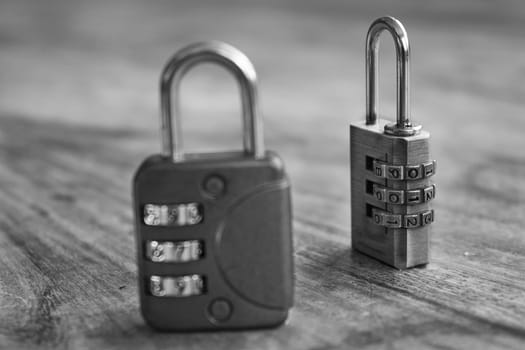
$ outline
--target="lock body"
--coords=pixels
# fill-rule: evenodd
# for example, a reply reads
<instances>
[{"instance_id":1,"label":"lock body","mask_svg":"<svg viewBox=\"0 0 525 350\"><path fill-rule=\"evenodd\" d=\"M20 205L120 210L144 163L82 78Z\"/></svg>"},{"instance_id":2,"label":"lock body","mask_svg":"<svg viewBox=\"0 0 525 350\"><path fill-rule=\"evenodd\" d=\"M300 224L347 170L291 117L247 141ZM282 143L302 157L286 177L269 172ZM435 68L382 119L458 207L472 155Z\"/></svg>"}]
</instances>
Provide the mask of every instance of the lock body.
<instances>
[{"instance_id":1,"label":"lock body","mask_svg":"<svg viewBox=\"0 0 525 350\"><path fill-rule=\"evenodd\" d=\"M429 263L430 224L434 221L434 212L430 204L435 196L435 188L431 179L435 172L435 162L431 159L429 149L429 132L421 131L415 135L402 137L385 134L384 127L390 122L379 118L375 124L367 125L365 121L352 123L350 127L351 200L352 216L352 248L397 268L402 269Z\"/></svg>"},{"instance_id":2,"label":"lock body","mask_svg":"<svg viewBox=\"0 0 525 350\"><path fill-rule=\"evenodd\" d=\"M140 300L142 315L149 325L160 330L186 331L193 330L239 329L277 326L285 321L293 301L293 269L290 185L280 158L274 152L266 152L264 157L256 159L242 151L210 154L186 154L183 162L174 162L169 158L158 155L148 158L137 171L133 184Z\"/></svg>"}]
</instances>

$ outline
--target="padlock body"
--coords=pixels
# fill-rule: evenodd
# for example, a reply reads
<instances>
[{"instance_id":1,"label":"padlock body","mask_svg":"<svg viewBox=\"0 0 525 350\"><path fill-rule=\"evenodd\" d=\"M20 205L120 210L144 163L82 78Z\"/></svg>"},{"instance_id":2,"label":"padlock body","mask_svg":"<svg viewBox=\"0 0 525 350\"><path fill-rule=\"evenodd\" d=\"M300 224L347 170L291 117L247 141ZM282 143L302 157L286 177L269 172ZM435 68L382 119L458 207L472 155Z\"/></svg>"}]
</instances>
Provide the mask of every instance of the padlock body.
<instances>
[{"instance_id":1,"label":"padlock body","mask_svg":"<svg viewBox=\"0 0 525 350\"><path fill-rule=\"evenodd\" d=\"M140 299L142 315L149 325L160 330L185 331L271 327L279 325L285 321L293 301L293 273L291 208L290 185L280 158L274 152L267 152L263 159L255 159L241 152L205 155L186 155L185 161L177 162L157 155L147 159L138 170L134 179L134 205ZM147 208L159 209L151 214ZM160 245L164 250L159 253Z\"/></svg>"},{"instance_id":2,"label":"padlock body","mask_svg":"<svg viewBox=\"0 0 525 350\"><path fill-rule=\"evenodd\" d=\"M435 170L435 162L431 159L429 149L429 132L422 131L415 135L406 137L392 136L384 133L384 126L390 121L379 119L375 125L366 125L365 121L351 124L350 129L351 198L352 248L396 268L403 269L429 263L429 249L431 225L434 219L434 212L431 205L435 195L435 186L432 181Z\"/></svg>"}]
</instances>

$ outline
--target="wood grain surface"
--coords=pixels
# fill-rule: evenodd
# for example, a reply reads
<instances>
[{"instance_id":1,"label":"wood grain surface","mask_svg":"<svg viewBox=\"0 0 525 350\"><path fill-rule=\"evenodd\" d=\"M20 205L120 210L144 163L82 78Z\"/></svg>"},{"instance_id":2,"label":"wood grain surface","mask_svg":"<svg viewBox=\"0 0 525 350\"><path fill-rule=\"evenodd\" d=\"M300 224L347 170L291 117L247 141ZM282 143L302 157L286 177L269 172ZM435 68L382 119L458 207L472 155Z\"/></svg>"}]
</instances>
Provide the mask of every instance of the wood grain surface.
<instances>
[{"instance_id":1,"label":"wood grain surface","mask_svg":"<svg viewBox=\"0 0 525 350\"><path fill-rule=\"evenodd\" d=\"M522 349L525 345L525 54L525 7L520 0L490 2L446 0L437 2L403 1L211 1L1 1L0 6L0 335L0 349L64 348L87 349L408 349L497 348ZM160 150L157 83L162 65L173 52L187 43L205 39L219 39L237 46L251 58L259 74L266 145L283 157L293 184L296 283L295 306L287 323L279 329L261 331L177 334L156 333L144 325L139 313L131 203L131 176L143 158ZM351 250L350 233L350 185L348 155L349 122L364 118L364 40L369 23L377 17L389 14L398 17L407 27L412 48L412 115L432 135L431 154L438 160L437 185L430 265L400 272ZM188 150L240 148L240 106L233 79L217 68L206 66L191 71L182 87L183 127ZM393 47L385 39L381 54L381 111L391 119L395 107Z\"/></svg>"}]
</instances>

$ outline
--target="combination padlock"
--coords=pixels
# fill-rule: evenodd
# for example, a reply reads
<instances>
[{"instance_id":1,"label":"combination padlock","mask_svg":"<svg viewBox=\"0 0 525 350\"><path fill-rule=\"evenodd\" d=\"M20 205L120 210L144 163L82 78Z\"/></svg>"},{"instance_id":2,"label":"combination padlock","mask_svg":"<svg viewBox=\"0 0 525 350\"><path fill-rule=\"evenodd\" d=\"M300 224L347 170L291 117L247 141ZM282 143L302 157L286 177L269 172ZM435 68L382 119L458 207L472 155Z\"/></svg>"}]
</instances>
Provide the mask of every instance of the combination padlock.
<instances>
[{"instance_id":1,"label":"combination padlock","mask_svg":"<svg viewBox=\"0 0 525 350\"><path fill-rule=\"evenodd\" d=\"M366 42L366 121L353 123L350 127L351 202L352 247L357 250L394 267L401 269L429 263L430 224L434 221L434 212L430 205L435 196L436 189L430 178L436 173L436 162L430 158L429 147L430 134L417 125L411 124L409 109L409 46L407 34L402 24L393 17L383 17L373 22L368 32ZM386 29L394 38L397 61L397 122L393 123L377 117L376 107L378 83L378 57L379 36Z\"/></svg>"},{"instance_id":2,"label":"combination padlock","mask_svg":"<svg viewBox=\"0 0 525 350\"><path fill-rule=\"evenodd\" d=\"M257 110L256 73L249 59L236 48L220 42L205 42L191 45L177 52L164 68L161 77L161 98L163 153L146 159L135 174L133 186L140 299L142 315L148 324L157 329L179 331L273 327L285 322L293 300L293 271L290 185L281 160L274 152L264 150L262 122ZM242 100L244 151L225 152L209 154L185 154L182 149L179 115L174 113L174 136L172 128L170 92L173 80L177 89L182 77L190 68L203 62L219 64L232 73L240 86Z\"/></svg>"}]
</instances>

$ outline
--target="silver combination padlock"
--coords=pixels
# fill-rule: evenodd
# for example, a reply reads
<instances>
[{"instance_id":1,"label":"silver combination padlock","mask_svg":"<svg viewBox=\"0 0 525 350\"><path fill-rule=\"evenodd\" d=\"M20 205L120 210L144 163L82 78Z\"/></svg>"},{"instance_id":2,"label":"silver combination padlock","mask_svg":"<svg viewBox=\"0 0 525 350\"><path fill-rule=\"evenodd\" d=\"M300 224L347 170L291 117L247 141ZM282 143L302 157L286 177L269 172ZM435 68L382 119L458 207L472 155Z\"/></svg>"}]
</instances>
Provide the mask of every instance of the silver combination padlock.
<instances>
[{"instance_id":1,"label":"silver combination padlock","mask_svg":"<svg viewBox=\"0 0 525 350\"><path fill-rule=\"evenodd\" d=\"M366 121L352 123L350 128L351 198L352 248L394 267L401 269L429 263L430 224L434 221L434 211L430 205L435 196L435 185L430 181L436 170L436 162L430 158L429 145L430 134L411 122L409 108L409 44L407 34L403 26L397 19L390 17L382 17L373 22L368 32L366 42L366 82L367 86L366 103ZM397 61L397 119L395 123L377 117L376 107L378 84L378 56L379 36L385 29L394 37Z\"/></svg>"}]
</instances>

